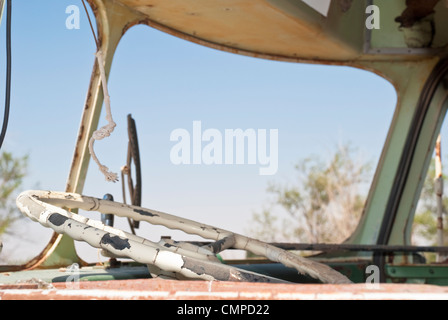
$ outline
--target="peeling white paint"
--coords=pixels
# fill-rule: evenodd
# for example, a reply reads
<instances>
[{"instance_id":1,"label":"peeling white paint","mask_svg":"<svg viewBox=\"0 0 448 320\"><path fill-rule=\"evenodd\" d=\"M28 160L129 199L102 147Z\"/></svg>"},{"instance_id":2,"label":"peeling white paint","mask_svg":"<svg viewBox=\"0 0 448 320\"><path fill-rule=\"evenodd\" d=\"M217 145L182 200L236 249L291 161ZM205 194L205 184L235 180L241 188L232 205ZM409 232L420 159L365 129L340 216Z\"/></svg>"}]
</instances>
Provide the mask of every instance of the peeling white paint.
<instances>
[{"instance_id":1,"label":"peeling white paint","mask_svg":"<svg viewBox=\"0 0 448 320\"><path fill-rule=\"evenodd\" d=\"M184 263L182 256L179 255L171 252L163 251L158 252L158 253L154 262L158 267L164 270L174 272L180 272Z\"/></svg>"},{"instance_id":2,"label":"peeling white paint","mask_svg":"<svg viewBox=\"0 0 448 320\"><path fill-rule=\"evenodd\" d=\"M17 202L18 208L27 216L33 220L39 221L43 226L51 228L57 232L66 234L76 240L86 242L96 248L104 249L118 257L126 257L145 264L154 265L159 269L180 274L184 277L188 278L209 280L216 279L221 280L246 281L285 282L281 280L250 272L219 263L213 256L209 250L212 246L201 248L192 244L184 245L170 242L170 248L115 228L106 226L100 222L66 211L61 207L106 213L164 226L171 229L176 229L212 240L223 240L217 244L215 249L220 252L220 245L225 248L231 245L236 249L247 250L296 269L303 274L307 274L326 283L351 283L346 277L327 266L299 256L266 243L218 228L158 211L80 195L72 193L44 191L26 191L19 195Z\"/></svg>"}]
</instances>

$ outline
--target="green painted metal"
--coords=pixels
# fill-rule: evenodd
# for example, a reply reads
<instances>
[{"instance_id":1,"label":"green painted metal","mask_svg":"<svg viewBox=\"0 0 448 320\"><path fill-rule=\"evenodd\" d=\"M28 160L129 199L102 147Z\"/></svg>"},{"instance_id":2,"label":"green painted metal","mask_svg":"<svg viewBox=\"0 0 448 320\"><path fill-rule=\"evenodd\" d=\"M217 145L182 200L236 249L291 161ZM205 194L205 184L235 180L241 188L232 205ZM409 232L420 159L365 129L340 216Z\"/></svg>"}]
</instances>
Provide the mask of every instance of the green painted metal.
<instances>
[{"instance_id":1,"label":"green painted metal","mask_svg":"<svg viewBox=\"0 0 448 320\"><path fill-rule=\"evenodd\" d=\"M389 242L390 245L399 244L411 244L411 237L412 225L417 204L435 146L436 140L443 122L448 106L447 95L448 93L442 84L436 93L428 111L422 132L418 141L413 163L402 199L402 203L399 208L398 212Z\"/></svg>"},{"instance_id":2,"label":"green painted metal","mask_svg":"<svg viewBox=\"0 0 448 320\"><path fill-rule=\"evenodd\" d=\"M386 265L385 270L388 278L388 282L395 283L413 283L430 284L446 286L448 285L448 266L444 265Z\"/></svg>"},{"instance_id":3,"label":"green painted metal","mask_svg":"<svg viewBox=\"0 0 448 320\"><path fill-rule=\"evenodd\" d=\"M78 255L74 244L74 240L68 237L61 237L55 248L38 267L43 268L47 268L64 267L74 264L72 263L77 263L81 265L83 264L82 260L80 259Z\"/></svg>"},{"instance_id":4,"label":"green painted metal","mask_svg":"<svg viewBox=\"0 0 448 320\"><path fill-rule=\"evenodd\" d=\"M360 223L352 236L347 242L353 244L377 244L377 240L381 224L384 218L387 203L393 185L399 162L412 121L416 111L416 106L422 89L427 79L438 59L432 59L414 63L406 62L377 62L365 64L366 68L369 64L372 68L386 72L397 90L398 100L396 109L376 172L367 200L365 210L361 219ZM403 242L393 244L410 244Z\"/></svg>"},{"instance_id":5,"label":"green painted metal","mask_svg":"<svg viewBox=\"0 0 448 320\"><path fill-rule=\"evenodd\" d=\"M409 30L405 28L399 28L399 23L395 22L395 18L401 15L406 10L406 1L400 0L395 1L383 0L372 0L366 2L380 7L381 13L381 29L371 29L370 47L375 50L380 49L381 54L385 54L389 51L386 49L405 49L400 51L404 53L409 49L414 49L408 47L406 40L410 35L418 37L419 35L415 32L419 28L414 28ZM439 1L435 8L436 14L432 17L437 31L434 37L432 48L446 48L448 37L448 31L445 26L448 18L448 11L446 9L444 1Z\"/></svg>"},{"instance_id":6,"label":"green painted metal","mask_svg":"<svg viewBox=\"0 0 448 320\"><path fill-rule=\"evenodd\" d=\"M381 29L372 29L371 42L370 44L372 49L387 48L407 48L405 41L403 32L400 32L397 27L398 25L394 20L406 9L406 5L404 1L375 0L371 2L377 6L381 9L380 20Z\"/></svg>"}]
</instances>

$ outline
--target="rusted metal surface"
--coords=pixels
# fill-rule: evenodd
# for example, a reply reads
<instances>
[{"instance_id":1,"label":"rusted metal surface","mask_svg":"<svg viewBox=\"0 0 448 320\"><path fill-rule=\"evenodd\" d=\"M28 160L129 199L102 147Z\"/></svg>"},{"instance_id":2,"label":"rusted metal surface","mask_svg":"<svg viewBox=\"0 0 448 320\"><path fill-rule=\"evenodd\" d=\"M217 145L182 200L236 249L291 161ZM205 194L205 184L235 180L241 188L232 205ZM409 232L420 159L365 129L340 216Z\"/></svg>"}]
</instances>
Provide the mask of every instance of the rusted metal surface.
<instances>
[{"instance_id":1,"label":"rusted metal surface","mask_svg":"<svg viewBox=\"0 0 448 320\"><path fill-rule=\"evenodd\" d=\"M214 281L182 281L151 279L144 280L127 280L80 282L76 284L76 288L72 288L65 283L53 283L54 289L40 289L23 287L23 285L10 285L5 289L0 287L0 300L9 300L31 299L40 300L86 300L91 299L114 300L127 300L131 299L140 300L438 300L448 300L448 288L426 285L383 284L376 286L363 284L341 285L309 285L233 283Z\"/></svg>"},{"instance_id":2,"label":"rusted metal surface","mask_svg":"<svg viewBox=\"0 0 448 320\"><path fill-rule=\"evenodd\" d=\"M345 13L346 12L350 9L353 3L353 0L338 0L340 8L341 8L341 11Z\"/></svg>"},{"instance_id":3,"label":"rusted metal surface","mask_svg":"<svg viewBox=\"0 0 448 320\"><path fill-rule=\"evenodd\" d=\"M89 146L88 148L90 138L98 126L104 98L100 71L97 62L95 62L93 69L89 87L83 112L79 131L66 188L66 192L82 192L84 185L90 159ZM111 1L95 0L87 0L95 16L97 24L99 48L103 54L103 60L105 61L104 70L107 78L109 75L112 62L115 51L125 31L129 28L129 24L133 25L142 20L144 16L132 11L126 7Z\"/></svg>"},{"instance_id":4,"label":"rusted metal surface","mask_svg":"<svg viewBox=\"0 0 448 320\"><path fill-rule=\"evenodd\" d=\"M400 16L395 19L396 22L400 23L400 28L403 32L406 45L411 48L428 48L432 47L436 33L440 33L445 27L440 25L436 27L435 19L434 15L435 11L433 10L435 6L440 0L420 1L411 1L407 0L407 8Z\"/></svg>"},{"instance_id":5,"label":"rusted metal surface","mask_svg":"<svg viewBox=\"0 0 448 320\"><path fill-rule=\"evenodd\" d=\"M318 263L260 241L221 229L158 211L70 193L43 191L28 191L22 193L17 199L17 206L24 214L33 220L60 233L65 234L78 241L84 241L94 247L106 250L118 257L126 257L149 266L151 273L166 277L211 279L233 281L284 282L279 280L216 263L213 253L219 252L230 245L237 249L247 250L257 255L263 256L274 262L279 262L288 267L296 269L299 273L308 275L325 283L351 283L348 278L324 264ZM180 246L173 242L169 243L155 243L135 235L105 225L101 223L67 211L61 208L77 209L112 214L167 227L171 229L175 229L216 241L212 246L200 247L191 244L192 248ZM209 250L209 255L202 252Z\"/></svg>"},{"instance_id":6,"label":"rusted metal surface","mask_svg":"<svg viewBox=\"0 0 448 320\"><path fill-rule=\"evenodd\" d=\"M396 21L399 22L401 27L409 28L413 26L417 22L423 19L434 12L434 8L440 0L427 0L423 1L419 0L406 0L406 4L407 8L402 14L402 15L396 18Z\"/></svg>"}]
</instances>

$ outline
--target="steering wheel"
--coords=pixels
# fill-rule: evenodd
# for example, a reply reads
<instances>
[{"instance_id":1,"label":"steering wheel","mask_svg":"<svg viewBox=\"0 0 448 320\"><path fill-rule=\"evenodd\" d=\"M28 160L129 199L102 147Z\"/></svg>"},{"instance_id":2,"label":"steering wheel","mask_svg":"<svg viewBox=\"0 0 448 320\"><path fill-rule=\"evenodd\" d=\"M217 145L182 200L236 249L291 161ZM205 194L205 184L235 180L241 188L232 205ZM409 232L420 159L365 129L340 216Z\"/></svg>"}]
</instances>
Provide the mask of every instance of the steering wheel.
<instances>
[{"instance_id":1,"label":"steering wheel","mask_svg":"<svg viewBox=\"0 0 448 320\"><path fill-rule=\"evenodd\" d=\"M126 194L124 181L124 177L126 174L127 178L128 189L130 196L130 201L132 205L137 206L141 206L142 188L142 184L141 165L139 148L136 124L134 119L132 117L129 113L127 117L128 131L128 139L129 137L127 154L126 165L122 167L121 171L122 185L122 190L123 202L126 203ZM139 221L128 218L129 225L133 234L135 234L135 229L139 228ZM132 163L134 163L135 171L135 179L136 177L135 186L132 177Z\"/></svg>"},{"instance_id":2,"label":"steering wheel","mask_svg":"<svg viewBox=\"0 0 448 320\"><path fill-rule=\"evenodd\" d=\"M118 257L125 257L147 265L149 270L153 277L231 281L262 282L284 282L286 281L223 264L216 258L216 254L228 248L247 250L257 255L261 255L272 261L281 263L287 267L295 268L298 272L319 280L324 283L352 283L345 276L326 265L299 256L258 240L173 215L149 209L72 193L45 191L31 191L22 192L16 200L17 206L23 214L58 233L67 235L78 241L84 241L94 247L103 249ZM191 244L166 240L156 243L135 235L68 211L62 208L109 213L115 215L183 231L189 234L194 234L216 242L202 247Z\"/></svg>"}]
</instances>

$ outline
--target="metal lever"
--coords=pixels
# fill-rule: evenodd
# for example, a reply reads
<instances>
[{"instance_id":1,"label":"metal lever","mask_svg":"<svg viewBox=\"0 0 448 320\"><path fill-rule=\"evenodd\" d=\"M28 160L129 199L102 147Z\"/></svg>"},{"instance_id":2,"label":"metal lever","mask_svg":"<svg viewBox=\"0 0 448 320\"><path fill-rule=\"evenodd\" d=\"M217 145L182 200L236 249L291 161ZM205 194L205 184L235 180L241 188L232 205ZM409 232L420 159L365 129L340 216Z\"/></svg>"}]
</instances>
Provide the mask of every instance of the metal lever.
<instances>
[{"instance_id":1,"label":"metal lever","mask_svg":"<svg viewBox=\"0 0 448 320\"><path fill-rule=\"evenodd\" d=\"M105 225L112 227L113 227L114 221L114 215L112 214L106 214L102 213L101 216L101 222ZM103 196L103 200L114 201L114 199L112 195L110 194L106 194Z\"/></svg>"}]
</instances>

